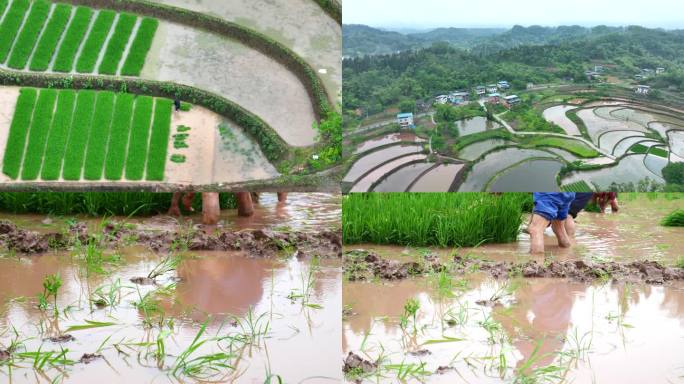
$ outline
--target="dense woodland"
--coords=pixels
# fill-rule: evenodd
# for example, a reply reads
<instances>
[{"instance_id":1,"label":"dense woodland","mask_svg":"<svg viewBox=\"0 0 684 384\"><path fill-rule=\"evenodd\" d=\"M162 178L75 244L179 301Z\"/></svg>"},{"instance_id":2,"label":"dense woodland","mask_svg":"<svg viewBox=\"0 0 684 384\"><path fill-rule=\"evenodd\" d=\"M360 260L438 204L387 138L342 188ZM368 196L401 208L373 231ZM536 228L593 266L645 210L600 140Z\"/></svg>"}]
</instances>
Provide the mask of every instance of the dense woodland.
<instances>
[{"instance_id":1,"label":"dense woodland","mask_svg":"<svg viewBox=\"0 0 684 384\"><path fill-rule=\"evenodd\" d=\"M390 106L427 99L439 94L458 89L470 89L476 85L508 80L515 90L525 89L527 83L543 84L562 80L566 81L587 82L584 72L595 64L604 64L608 75L630 80L642 68L666 67L666 73L643 82L657 87L681 92L684 88L684 30L668 31L633 26L624 28L604 27L585 28L576 26L552 28L538 27L516 27L505 32L479 36L478 44L464 48L462 44L454 44L451 35L465 34L469 39L476 35L470 30L438 30L432 32L444 41L431 41L429 47L424 47L425 41L414 36L351 26L354 33L375 36L367 40L365 44L387 44L388 39L397 39L398 54L369 55L347 58L343 62L345 95L343 105L346 113L360 108L371 114L377 113ZM356 40L347 41L349 26L344 26L345 50L349 50Z\"/></svg>"}]
</instances>

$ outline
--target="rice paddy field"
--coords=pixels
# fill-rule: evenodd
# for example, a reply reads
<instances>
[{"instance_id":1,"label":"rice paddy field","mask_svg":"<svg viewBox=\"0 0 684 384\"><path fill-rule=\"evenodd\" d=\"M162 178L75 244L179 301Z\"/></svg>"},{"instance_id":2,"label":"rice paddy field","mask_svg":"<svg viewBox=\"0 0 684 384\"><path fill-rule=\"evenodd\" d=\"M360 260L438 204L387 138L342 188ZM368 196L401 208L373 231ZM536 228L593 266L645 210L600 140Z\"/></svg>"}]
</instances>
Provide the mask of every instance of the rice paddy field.
<instances>
[{"instance_id":1,"label":"rice paddy field","mask_svg":"<svg viewBox=\"0 0 684 384\"><path fill-rule=\"evenodd\" d=\"M139 193L89 193L13 194L0 194L0 224L2 228L0 262L0 382L26 383L88 383L106 378L107 382L176 382L195 383L218 382L340 382L339 354L341 349L341 277L339 237L340 196L331 194L289 194L287 203L279 202L274 194L260 194L251 217L238 217L234 199L229 193L221 196L222 211L218 226L204 227L200 215L187 212L180 219L165 215L171 194Z\"/></svg>"},{"instance_id":2,"label":"rice paddy field","mask_svg":"<svg viewBox=\"0 0 684 384\"><path fill-rule=\"evenodd\" d=\"M310 41L291 25L276 33L269 25L257 25L208 6L196 6L166 2L132 3L75 1L67 4L42 0L8 0L0 3L0 154L2 171L1 184L48 185L67 189L75 183L119 188L131 183L151 189L193 185L229 187L254 183L261 185L304 183L295 179L279 180L292 172L311 175L339 161L333 136L318 129L322 120L335 119L335 97L340 95L339 41L342 33L331 9L312 0L301 0L298 9L305 10L313 23L305 25ZM184 108L177 113L171 113L173 98L181 99ZM276 12L281 18L283 9L272 7L260 13ZM248 4L237 4L245 10L245 17L250 16Z\"/></svg>"},{"instance_id":3,"label":"rice paddy field","mask_svg":"<svg viewBox=\"0 0 684 384\"><path fill-rule=\"evenodd\" d=\"M681 276L684 228L678 225L684 203L683 194L618 194L619 212L581 212L576 219L576 244L570 248L559 248L550 229L544 235L545 255L529 255L529 235L525 232L531 207L528 194L503 194L459 193L452 197L437 197L444 194L375 194L346 196L343 201L344 254L343 313L343 355L345 382L358 383L422 382L427 383L473 382L482 383L649 382L681 382L684 370L676 351L684 347L681 339L683 290L682 279L662 276ZM455 236L447 245L437 237L442 227ZM407 235L404 224L416 229L416 236ZM377 212L382 208L388 212L383 222Z\"/></svg>"},{"instance_id":4,"label":"rice paddy field","mask_svg":"<svg viewBox=\"0 0 684 384\"><path fill-rule=\"evenodd\" d=\"M419 128L415 132L411 130L387 133L393 121L361 129L362 134L351 134L347 139L346 153L352 165L347 169L343 190L357 192L403 192L408 191L445 192L449 191L470 192L556 191L570 189L582 182L591 190L605 190L613 184L622 184L623 190L634 190L636 185L647 178L653 183L664 185L662 169L670 163L682 161L678 153L684 119L681 112L661 105L639 101L604 99L592 101L579 98L574 101L580 104L538 105L539 111L545 120L556 125L562 132L518 132L506 122L506 111L489 118L481 117L456 121L452 127L459 133L446 148L435 150L429 143L431 138ZM414 162L395 162L396 158L391 156L393 149L421 141L427 142L423 149L428 156L419 164L427 166L434 163L435 156L445 163L462 165L457 172L441 175L449 178L448 182L435 183L429 173L438 170L436 166L426 172L412 172L406 168L420 166ZM404 183L392 182L399 174L408 180ZM364 173L359 177L358 169L363 169ZM373 167L367 167L371 159Z\"/></svg>"}]
</instances>

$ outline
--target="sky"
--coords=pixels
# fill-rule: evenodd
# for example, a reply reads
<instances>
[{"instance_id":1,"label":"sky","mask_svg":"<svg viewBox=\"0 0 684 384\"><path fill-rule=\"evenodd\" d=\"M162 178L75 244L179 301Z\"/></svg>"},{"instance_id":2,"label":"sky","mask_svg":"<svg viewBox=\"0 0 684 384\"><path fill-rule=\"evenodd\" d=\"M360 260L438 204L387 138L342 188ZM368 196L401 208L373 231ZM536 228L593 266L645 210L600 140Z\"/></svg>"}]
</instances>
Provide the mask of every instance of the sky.
<instances>
[{"instance_id":1,"label":"sky","mask_svg":"<svg viewBox=\"0 0 684 384\"><path fill-rule=\"evenodd\" d=\"M638 25L651 28L684 29L684 0L491 0L343 0L343 23L348 24L363 24L375 27L427 29L441 27L510 27L517 24L525 26L534 25L550 26L565 25L593 26L602 24L613 26Z\"/></svg>"}]
</instances>

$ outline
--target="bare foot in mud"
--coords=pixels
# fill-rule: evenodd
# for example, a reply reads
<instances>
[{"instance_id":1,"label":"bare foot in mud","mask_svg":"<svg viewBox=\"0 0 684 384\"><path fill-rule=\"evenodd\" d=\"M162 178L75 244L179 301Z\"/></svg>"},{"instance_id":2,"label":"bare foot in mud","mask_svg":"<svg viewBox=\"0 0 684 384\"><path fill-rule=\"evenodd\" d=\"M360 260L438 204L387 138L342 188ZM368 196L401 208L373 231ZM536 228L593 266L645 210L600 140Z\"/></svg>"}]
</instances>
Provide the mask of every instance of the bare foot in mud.
<instances>
[{"instance_id":1,"label":"bare foot in mud","mask_svg":"<svg viewBox=\"0 0 684 384\"><path fill-rule=\"evenodd\" d=\"M180 217L181 215L180 208L177 206L171 206L168 211L167 213L169 216Z\"/></svg>"}]
</instances>

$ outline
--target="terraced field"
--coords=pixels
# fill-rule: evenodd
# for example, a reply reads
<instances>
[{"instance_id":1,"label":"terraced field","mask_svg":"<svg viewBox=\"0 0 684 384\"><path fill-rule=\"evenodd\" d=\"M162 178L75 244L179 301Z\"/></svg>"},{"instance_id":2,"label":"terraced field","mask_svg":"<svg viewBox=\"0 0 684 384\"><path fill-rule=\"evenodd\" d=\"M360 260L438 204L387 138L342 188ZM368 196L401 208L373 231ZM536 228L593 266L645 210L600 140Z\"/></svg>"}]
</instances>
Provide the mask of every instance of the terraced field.
<instances>
[{"instance_id":1,"label":"terraced field","mask_svg":"<svg viewBox=\"0 0 684 384\"><path fill-rule=\"evenodd\" d=\"M44 71L66 73L91 73L113 75L139 76L159 23L156 19L115 12L110 10L97 10L86 7L51 3L45 0L8 0L9 4L0 24L0 65L16 70Z\"/></svg>"},{"instance_id":2,"label":"terraced field","mask_svg":"<svg viewBox=\"0 0 684 384\"><path fill-rule=\"evenodd\" d=\"M107 92L24 88L20 91L8 137L2 165L3 173L12 180L73 181L125 180L134 181L163 181L171 122L172 100Z\"/></svg>"}]
</instances>

